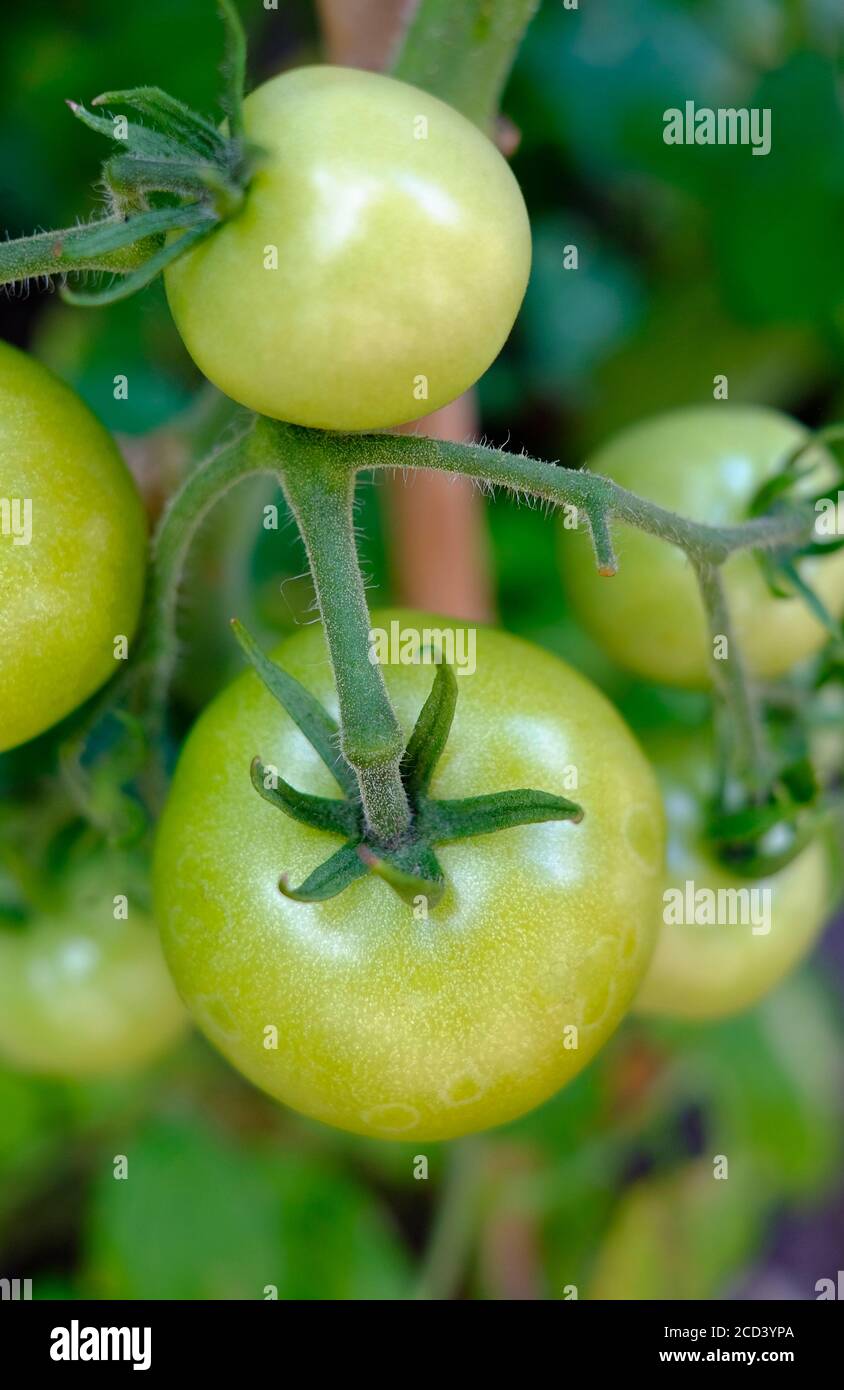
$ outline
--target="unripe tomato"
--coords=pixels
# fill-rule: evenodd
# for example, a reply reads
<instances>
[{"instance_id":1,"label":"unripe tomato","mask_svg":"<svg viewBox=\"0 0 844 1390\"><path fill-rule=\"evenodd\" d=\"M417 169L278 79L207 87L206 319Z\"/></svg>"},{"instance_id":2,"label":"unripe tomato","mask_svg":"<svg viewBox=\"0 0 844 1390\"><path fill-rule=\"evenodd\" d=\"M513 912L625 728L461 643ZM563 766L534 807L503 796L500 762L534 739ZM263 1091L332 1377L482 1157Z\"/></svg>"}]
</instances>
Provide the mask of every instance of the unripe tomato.
<instances>
[{"instance_id":1,"label":"unripe tomato","mask_svg":"<svg viewBox=\"0 0 844 1390\"><path fill-rule=\"evenodd\" d=\"M264 415L311 427L356 431L396 425L442 407L477 380L500 351L521 305L530 267L530 230L521 192L505 160L491 142L458 112L421 90L381 75L325 65L285 72L249 94L243 110L247 137L266 152L239 213L169 268L165 276L169 304L187 349L203 373L231 398Z\"/></svg>"},{"instance_id":2,"label":"unripe tomato","mask_svg":"<svg viewBox=\"0 0 844 1390\"><path fill-rule=\"evenodd\" d=\"M804 957L822 928L830 910L832 875L829 846L820 838L810 843L795 859L770 877L753 881L738 875L716 858L703 839L706 804L714 789L714 762L707 740L668 732L647 745L662 789L668 828L668 869L661 912L675 917L682 897L681 921L661 921L656 949L634 1005L641 1012L700 1021L732 1014L752 1006L779 983ZM757 894L743 899L753 911L743 915L727 898L718 924L692 920L684 905L702 889L708 893ZM696 912L705 919L705 909L700 901Z\"/></svg>"},{"instance_id":3,"label":"unripe tomato","mask_svg":"<svg viewBox=\"0 0 844 1390\"><path fill-rule=\"evenodd\" d=\"M309 905L288 900L277 889L283 871L297 884L342 842L290 819L255 793L248 770L256 753L293 785L314 794L338 796L335 781L302 735L251 671L235 681L204 712L185 745L159 831L154 869L155 902L166 954L180 992L202 1030L247 1077L285 1104L340 1128L388 1139L445 1139L507 1121L543 1101L579 1072L618 1025L645 970L656 929L663 846L662 808L650 768L618 714L585 679L551 655L500 631L477 629L476 671L460 680L456 718L430 792L437 798L455 798L529 786L575 798L585 811L582 823L553 822L515 827L437 848L448 886L442 901L428 912L410 907L373 875L358 879L337 897ZM273 657L337 715L337 703L321 627L310 626L281 645ZM431 666L395 664L383 668L389 691L408 735L432 685ZM403 631L460 627L449 620L405 613L373 614L377 628L397 618Z\"/></svg>"},{"instance_id":4,"label":"unripe tomato","mask_svg":"<svg viewBox=\"0 0 844 1390\"><path fill-rule=\"evenodd\" d=\"M130 857L105 852L70 873L54 908L41 910L25 923L0 927L0 1057L25 1071L62 1078L78 1079L128 1071L148 1064L175 1042L187 1026L187 1017L169 977L155 927L145 906L139 867Z\"/></svg>"},{"instance_id":5,"label":"unripe tomato","mask_svg":"<svg viewBox=\"0 0 844 1390\"><path fill-rule=\"evenodd\" d=\"M786 455L808 435L804 427L784 414L768 408L714 403L677 410L634 425L611 440L589 460L591 470L684 517L716 526L741 523L758 488L778 471ZM599 577L586 537L566 531L562 543L564 574L575 612L614 660L643 677L671 685L702 688L709 684L711 642L695 574L684 553L661 539L630 528L620 528L615 540L621 571L611 579ZM736 639L754 675L774 679L821 648L828 633L801 597L774 598L752 552L739 552L726 561L723 574ZM800 562L800 572L836 617L844 614L844 550Z\"/></svg>"},{"instance_id":6,"label":"unripe tomato","mask_svg":"<svg viewBox=\"0 0 844 1390\"><path fill-rule=\"evenodd\" d=\"M115 637L133 638L141 605L146 559L146 523L138 491L111 437L76 395L35 360L0 342L0 575L0 753L35 737L82 703L115 672Z\"/></svg>"}]
</instances>

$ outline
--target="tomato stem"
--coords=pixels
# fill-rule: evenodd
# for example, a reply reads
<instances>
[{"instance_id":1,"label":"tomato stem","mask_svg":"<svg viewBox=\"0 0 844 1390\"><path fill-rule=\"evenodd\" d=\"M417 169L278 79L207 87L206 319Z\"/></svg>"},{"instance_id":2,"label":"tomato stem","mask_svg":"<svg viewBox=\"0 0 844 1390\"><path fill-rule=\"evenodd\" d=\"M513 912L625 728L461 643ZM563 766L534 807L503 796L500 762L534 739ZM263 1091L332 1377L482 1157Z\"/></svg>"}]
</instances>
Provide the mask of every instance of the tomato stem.
<instances>
[{"instance_id":1,"label":"tomato stem","mask_svg":"<svg viewBox=\"0 0 844 1390\"><path fill-rule=\"evenodd\" d=\"M404 735L389 698L380 667L370 660L370 619L354 535L353 509L355 478L329 436L299 431L295 437L276 422L260 419L255 443L280 474L282 484L305 546L325 631L338 695L342 752L357 776L368 831L377 842L393 846L411 825L411 813L400 770L405 743Z\"/></svg>"},{"instance_id":2,"label":"tomato stem","mask_svg":"<svg viewBox=\"0 0 844 1390\"><path fill-rule=\"evenodd\" d=\"M428 91L454 107L487 132L497 113L502 90L527 26L538 7L538 0L465 0L420 0L391 71L391 75Z\"/></svg>"}]
</instances>

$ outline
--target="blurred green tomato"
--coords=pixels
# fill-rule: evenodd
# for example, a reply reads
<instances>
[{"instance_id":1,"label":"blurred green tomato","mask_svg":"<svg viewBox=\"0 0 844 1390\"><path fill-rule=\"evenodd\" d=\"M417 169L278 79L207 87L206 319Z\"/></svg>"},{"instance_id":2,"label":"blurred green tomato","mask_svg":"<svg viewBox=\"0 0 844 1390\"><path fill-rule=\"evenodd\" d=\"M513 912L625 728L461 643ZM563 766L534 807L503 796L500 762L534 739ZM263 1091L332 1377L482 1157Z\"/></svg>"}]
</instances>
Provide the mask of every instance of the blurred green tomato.
<instances>
[{"instance_id":1,"label":"blurred green tomato","mask_svg":"<svg viewBox=\"0 0 844 1390\"><path fill-rule=\"evenodd\" d=\"M144 909L141 870L131 858L103 852L69 874L55 909L41 912L22 925L0 927L0 1057L14 1066L37 1074L76 1079L129 1071L149 1063L173 1044L187 1026L187 1017L169 977L154 924ZM126 898L126 917L119 900Z\"/></svg>"},{"instance_id":2,"label":"blurred green tomato","mask_svg":"<svg viewBox=\"0 0 844 1390\"><path fill-rule=\"evenodd\" d=\"M458 396L486 370L507 339L525 292L531 257L530 230L522 195L506 162L491 142L458 112L421 90L380 75L336 66L298 68L261 85L245 99L246 136L266 153L239 213L165 272L167 295L178 330L200 370L228 396L261 414L311 427L362 430L391 426L425 415Z\"/></svg>"},{"instance_id":3,"label":"blurred green tomato","mask_svg":"<svg viewBox=\"0 0 844 1390\"><path fill-rule=\"evenodd\" d=\"M158 834L154 872L155 902L166 954L180 992L203 1031L249 1079L293 1108L340 1128L389 1139L445 1139L505 1122L545 1100L579 1072L618 1025L642 976L652 949L662 868L663 824L658 792L648 764L618 714L588 682L551 655L496 630L477 629L476 672L461 679L454 727L430 789L434 797L456 798L530 786L577 798L586 812L582 823L529 824L438 848L448 885L443 901L429 913L407 906L379 878L363 877L330 901L306 905L284 898L277 887L282 871L299 883L340 841L286 818L254 792L248 769L255 754L294 785L313 794L337 796L337 785L310 745L251 671L234 682L206 709L185 745ZM274 658L337 715L337 702L321 626L310 626L279 647ZM383 671L401 723L409 734L432 685L431 666L388 665ZM408 613L375 614L373 624L386 629L396 617L402 630L456 627L449 620Z\"/></svg>"},{"instance_id":4,"label":"blurred green tomato","mask_svg":"<svg viewBox=\"0 0 844 1390\"><path fill-rule=\"evenodd\" d=\"M647 745L662 789L668 827L668 872L664 890L672 895L660 910L664 913L655 952L635 1003L636 1011L701 1021L735 1013L753 1005L778 984L804 957L820 932L830 911L833 879L829 844L820 839L811 842L791 863L766 879L752 880L738 876L712 854L703 839L706 805L714 790L714 763L706 738L665 734ZM702 889L716 905L718 925L688 918L705 914L703 898L694 913L688 913L685 904ZM730 893L719 910L717 894ZM738 905L743 901L749 909L744 917Z\"/></svg>"},{"instance_id":5,"label":"blurred green tomato","mask_svg":"<svg viewBox=\"0 0 844 1390\"><path fill-rule=\"evenodd\" d=\"M115 637L133 638L140 610L146 561L146 524L141 502L133 481L110 436L73 392L38 363L4 343L0 345L0 753L35 737L77 707L115 672Z\"/></svg>"},{"instance_id":6,"label":"blurred green tomato","mask_svg":"<svg viewBox=\"0 0 844 1390\"><path fill-rule=\"evenodd\" d=\"M808 435L801 424L770 408L714 404L674 411L637 424L615 437L590 459L590 468L653 502L693 520L717 526L741 523L759 486L776 473L789 451ZM626 527L616 535L620 572L609 580L598 575L587 538L566 531L562 542L564 575L575 612L607 652L621 665L650 680L697 689L708 685L711 642L694 570L681 550L641 531ZM774 679L820 649L827 639L826 631L801 598L774 598L752 553L743 551L726 562L723 573L735 636L753 674ZM803 560L799 571L836 617L844 614L844 550L822 558Z\"/></svg>"}]
</instances>

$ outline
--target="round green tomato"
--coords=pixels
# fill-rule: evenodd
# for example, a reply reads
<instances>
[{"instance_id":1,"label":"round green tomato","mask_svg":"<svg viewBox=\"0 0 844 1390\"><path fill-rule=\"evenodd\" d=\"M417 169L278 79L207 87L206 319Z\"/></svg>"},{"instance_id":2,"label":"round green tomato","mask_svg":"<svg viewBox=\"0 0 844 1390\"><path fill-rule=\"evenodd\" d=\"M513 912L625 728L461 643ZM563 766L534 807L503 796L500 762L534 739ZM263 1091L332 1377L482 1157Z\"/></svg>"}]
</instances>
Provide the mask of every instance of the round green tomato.
<instances>
[{"instance_id":1,"label":"round green tomato","mask_svg":"<svg viewBox=\"0 0 844 1390\"><path fill-rule=\"evenodd\" d=\"M620 433L590 459L590 468L648 499L697 522L728 526L745 520L748 506L760 485L777 472L788 452L808 435L803 426L783 414L767 408L714 403L675 411L643 422ZM575 612L615 661L647 679L690 688L708 686L711 643L694 570L681 550L643 532L626 527L616 536L620 571L611 580L598 575L587 537L564 532L563 569ZM821 648L828 633L800 597L774 598L752 553L743 551L727 560L723 573L736 638L754 675L774 679ZM801 562L800 572L836 617L844 613L844 551Z\"/></svg>"},{"instance_id":2,"label":"round green tomato","mask_svg":"<svg viewBox=\"0 0 844 1390\"><path fill-rule=\"evenodd\" d=\"M35 737L82 703L115 672L115 638L134 635L141 604L146 560L146 523L138 491L110 436L75 394L37 362L4 343L0 347L0 753Z\"/></svg>"},{"instance_id":3,"label":"round green tomato","mask_svg":"<svg viewBox=\"0 0 844 1390\"><path fill-rule=\"evenodd\" d=\"M714 763L707 739L665 734L648 746L663 793L668 829L668 866L657 947L636 1000L637 1011L692 1020L705 1020L733 1014L753 1005L777 985L806 954L822 928L831 908L832 872L829 846L818 838L785 867L766 879L752 880L737 875L715 857L705 843L703 833L706 804L714 789ZM717 923L706 921L711 910Z\"/></svg>"},{"instance_id":4,"label":"round green tomato","mask_svg":"<svg viewBox=\"0 0 844 1390\"><path fill-rule=\"evenodd\" d=\"M546 1099L580 1071L617 1026L642 976L653 944L663 848L662 811L650 768L619 715L589 683L554 657L500 631L477 629L476 671L460 679L456 718L430 793L446 799L532 786L579 800L584 820L524 826L442 846L437 850L447 881L445 897L429 912L406 905L377 877L365 876L326 903L300 904L283 897L276 885L283 871L297 884L339 845L337 838L293 822L259 797L250 784L249 764L256 753L295 786L315 794L339 795L331 774L253 673L243 675L212 701L186 742L158 835L154 874L156 914L177 986L201 1029L250 1080L295 1109L344 1129L388 1139L445 1139L510 1120ZM312 625L280 646L273 657L336 714L336 698L321 627ZM431 666L394 664L383 671L403 728L409 733L433 683ZM372 616L379 629L397 618L403 631L460 627L448 619L389 612Z\"/></svg>"},{"instance_id":5,"label":"round green tomato","mask_svg":"<svg viewBox=\"0 0 844 1390\"><path fill-rule=\"evenodd\" d=\"M247 137L266 153L238 214L165 272L169 305L186 347L202 372L231 398L264 415L308 426L342 430L369 430L413 420L453 400L487 369L508 336L525 292L531 257L530 226L520 190L504 158L486 137L459 113L425 92L381 75L338 67L305 67L281 75L253 90L243 106Z\"/></svg>"},{"instance_id":6,"label":"round green tomato","mask_svg":"<svg viewBox=\"0 0 844 1390\"><path fill-rule=\"evenodd\" d=\"M144 895L139 866L129 857L99 854L82 868L72 872L56 905L21 924L0 927L0 1058L26 1071L63 1078L95 1077L132 1070L151 1062L180 1036L188 1022L167 970L155 926L143 905Z\"/></svg>"}]
</instances>

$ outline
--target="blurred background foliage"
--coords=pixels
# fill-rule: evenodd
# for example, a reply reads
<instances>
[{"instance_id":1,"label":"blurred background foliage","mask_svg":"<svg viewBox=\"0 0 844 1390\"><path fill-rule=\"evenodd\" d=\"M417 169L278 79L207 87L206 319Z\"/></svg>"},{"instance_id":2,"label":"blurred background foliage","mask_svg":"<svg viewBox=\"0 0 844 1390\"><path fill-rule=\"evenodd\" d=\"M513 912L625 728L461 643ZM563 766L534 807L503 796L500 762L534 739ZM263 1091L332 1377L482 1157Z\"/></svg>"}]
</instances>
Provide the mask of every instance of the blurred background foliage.
<instances>
[{"instance_id":1,"label":"blurred background foliage","mask_svg":"<svg viewBox=\"0 0 844 1390\"><path fill-rule=\"evenodd\" d=\"M429 1178L414 1177L414 1148L368 1142L312 1124L262 1098L195 1037L149 1073L122 1081L71 1086L0 1072L0 1273L34 1277L36 1297L247 1298L399 1298L413 1293L450 1168L463 1206L434 1236L427 1276L468 1298L564 1298L567 1286L590 1298L813 1298L815 1281L839 1269L844 1249L844 1189L841 1182L844 943L839 925L806 968L750 1014L705 1028L629 1021L583 1076L539 1111L466 1147L426 1145ZM710 399L715 374L729 377L730 399L777 404L815 426L844 416L844 115L841 64L844 12L836 0L616 0L569 10L545 0L520 54L503 106L523 135L514 162L532 216L536 260L526 302L511 343L480 385L483 430L492 439L573 465L620 425L674 405ZM95 211L100 142L70 117L63 100L150 81L213 113L222 40L210 0L53 0L6 10L0 57L0 213L10 235L71 223ZM161 286L98 312L72 309L33 288L2 303L2 336L27 347L76 387L119 438L155 512L187 464L231 423L233 408L200 383L169 320ZM298 542L272 485L243 483L207 523L184 591L177 717L183 727L240 664L225 621L235 611L266 642L310 617L311 592ZM542 512L500 501L488 509L499 611L504 625L565 655L602 683L636 725L700 718L699 700L641 687L611 668L566 614L557 571L558 532ZM741 147L669 148L662 143L663 110L692 99L698 106L770 106L775 140L765 159ZM240 5L251 37L253 80L320 55L316 18L307 0L270 9ZM51 793L57 736L0 758L0 790L9 808ZM366 564L379 600L390 598L378 485L361 487L360 520ZM129 376L129 402L112 399L114 373ZM278 530L256 524L268 502L279 506ZM114 1181L114 1158L130 1154L130 1182ZM729 1181L712 1180L713 1156L729 1158ZM563 269L564 246L578 246L578 271Z\"/></svg>"}]
</instances>

